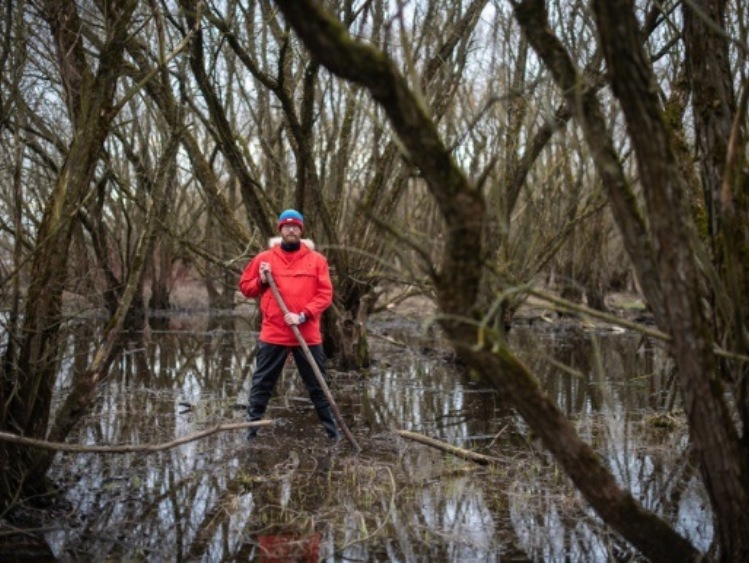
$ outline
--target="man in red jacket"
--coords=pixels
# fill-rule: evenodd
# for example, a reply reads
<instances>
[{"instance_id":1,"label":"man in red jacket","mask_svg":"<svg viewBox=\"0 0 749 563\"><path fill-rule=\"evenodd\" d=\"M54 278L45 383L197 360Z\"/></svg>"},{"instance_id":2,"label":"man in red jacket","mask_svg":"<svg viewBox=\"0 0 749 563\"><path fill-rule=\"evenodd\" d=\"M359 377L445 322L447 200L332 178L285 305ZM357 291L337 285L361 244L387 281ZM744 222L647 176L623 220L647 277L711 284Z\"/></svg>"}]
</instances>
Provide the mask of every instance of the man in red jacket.
<instances>
[{"instance_id":1,"label":"man in red jacket","mask_svg":"<svg viewBox=\"0 0 749 563\"><path fill-rule=\"evenodd\" d=\"M320 319L332 302L333 291L327 261L323 255L315 251L312 242L301 238L304 227L303 217L297 210L289 209L280 214L276 226L282 237L271 239L270 248L257 255L246 267L239 281L239 289L246 297L258 299L262 318L259 345L249 398L248 417L250 421L260 420L264 414L276 383L281 373L288 355L291 352L318 416L329 438L337 440L339 435L329 403L291 328L297 325L321 373L325 375ZM267 283L266 273L271 273L289 311L284 316ZM257 428L251 428L247 435L249 441L257 436Z\"/></svg>"}]
</instances>

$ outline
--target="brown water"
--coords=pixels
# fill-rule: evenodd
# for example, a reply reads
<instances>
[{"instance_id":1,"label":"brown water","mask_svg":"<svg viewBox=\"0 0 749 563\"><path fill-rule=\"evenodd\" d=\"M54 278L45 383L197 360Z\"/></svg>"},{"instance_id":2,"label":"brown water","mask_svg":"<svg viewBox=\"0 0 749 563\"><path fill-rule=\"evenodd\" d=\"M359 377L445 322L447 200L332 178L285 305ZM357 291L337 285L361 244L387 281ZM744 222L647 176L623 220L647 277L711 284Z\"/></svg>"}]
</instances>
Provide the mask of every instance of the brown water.
<instances>
[{"instance_id":1,"label":"brown water","mask_svg":"<svg viewBox=\"0 0 749 563\"><path fill-rule=\"evenodd\" d=\"M375 336L371 341L375 365L363 373L331 372L331 391L363 451L357 457L345 441L330 447L292 366L286 369L267 414L275 424L261 430L257 445L246 445L242 431L226 432L159 453L114 455L59 455L53 474L67 488L68 507L41 534L57 560L240 561L393 561L602 560L632 557L631 549L602 525L533 436L497 393L458 370L437 338L423 333L418 324L388 315L372 322L373 332L409 344L402 348ZM658 347L629 333L595 332L564 326L518 327L511 332L513 344L560 406L639 501L668 520L700 548L707 549L713 535L708 503L690 461L686 431L675 401L669 362ZM90 444L141 444L166 442L221 423L243 421L256 335L240 317L215 317L173 318L166 329L136 338L115 366L86 423L69 441ZM400 429L413 431L501 459L495 466L479 466L393 434ZM86 364L92 335L81 334L71 342L67 370Z\"/></svg>"}]
</instances>

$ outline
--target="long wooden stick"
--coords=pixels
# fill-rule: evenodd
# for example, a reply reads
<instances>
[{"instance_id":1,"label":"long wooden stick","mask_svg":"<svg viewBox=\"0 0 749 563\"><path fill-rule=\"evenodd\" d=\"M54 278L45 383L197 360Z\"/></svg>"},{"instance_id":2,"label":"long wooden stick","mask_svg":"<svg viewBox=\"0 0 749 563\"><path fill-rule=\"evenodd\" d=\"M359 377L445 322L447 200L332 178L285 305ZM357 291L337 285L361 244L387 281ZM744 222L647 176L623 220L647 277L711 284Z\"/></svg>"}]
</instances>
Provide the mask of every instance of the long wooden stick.
<instances>
[{"instance_id":1,"label":"long wooden stick","mask_svg":"<svg viewBox=\"0 0 749 563\"><path fill-rule=\"evenodd\" d=\"M317 380L327 399L330 407L338 424L342 431L357 453L361 451L360 447L343 419L326 382L306 342L297 325L289 325L300 345L308 362L313 370ZM267 280L271 290L276 300L284 315L290 312L289 311L278 289L274 279L270 272L266 272Z\"/></svg>"},{"instance_id":2,"label":"long wooden stick","mask_svg":"<svg viewBox=\"0 0 749 563\"><path fill-rule=\"evenodd\" d=\"M143 453L161 452L211 435L220 432L264 426L271 424L270 419L260 421L223 424L164 443L139 445L82 445L59 442L53 442L21 436L5 432L0 432L0 441L5 441L43 449L66 452L79 453L107 454Z\"/></svg>"}]
</instances>

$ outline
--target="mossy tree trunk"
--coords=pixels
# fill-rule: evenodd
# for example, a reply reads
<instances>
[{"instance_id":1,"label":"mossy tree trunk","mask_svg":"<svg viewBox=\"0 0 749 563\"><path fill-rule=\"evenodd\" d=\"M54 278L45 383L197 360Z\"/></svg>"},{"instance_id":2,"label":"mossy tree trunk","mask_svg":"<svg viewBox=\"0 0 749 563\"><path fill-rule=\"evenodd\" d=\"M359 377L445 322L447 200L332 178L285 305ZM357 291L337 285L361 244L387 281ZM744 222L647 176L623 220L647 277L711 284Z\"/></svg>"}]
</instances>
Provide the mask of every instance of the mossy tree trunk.
<instances>
[{"instance_id":1,"label":"mossy tree trunk","mask_svg":"<svg viewBox=\"0 0 749 563\"><path fill-rule=\"evenodd\" d=\"M47 432L52 394L60 362L61 326L63 318L62 297L68 266L69 247L78 218L78 209L90 189L96 163L115 113L113 103L130 19L137 4L136 0L127 0L110 6L106 14L108 34L102 47L95 71L90 65L81 39L83 31L75 2L47 0L42 6L42 13L55 39L58 61L74 133L67 154L46 207L36 238L31 267L31 279L20 333L9 337L18 339L18 347L8 347L15 357L5 359L0 390L0 429L29 437L44 438ZM0 514L16 500L46 491L44 455L37 450L0 442Z\"/></svg>"},{"instance_id":2,"label":"mossy tree trunk","mask_svg":"<svg viewBox=\"0 0 749 563\"><path fill-rule=\"evenodd\" d=\"M667 523L639 505L630 493L622 489L591 447L580 439L571 423L548 398L528 370L510 353L499 332L475 327L479 312L475 307L481 281L484 204L480 193L468 183L442 143L428 114L389 59L379 51L352 39L338 22L311 0L276 0L288 21L313 53L331 72L366 87L382 108L428 184L447 226L443 259L435 277L442 317L441 323L461 357L508 397L601 517L647 557L655 561L694 560L701 554ZM726 531L725 557L742 559L742 538L749 537L742 529L744 518L730 507L743 506L747 490L739 446L722 403L709 339L701 312L696 310L699 285L692 268L689 247L674 249L687 239L685 217L679 204L680 186L668 151L638 160L646 183L657 180L669 187L649 194L650 211L666 216L654 221L652 239L621 169L618 157L607 132L594 89L587 86L551 30L542 0L515 3L516 15L533 46L567 96L570 109L583 128L632 259L637 267L640 282L661 323L672 321L675 342L673 352L679 366L693 434L701 436L697 443L719 457L713 467L735 470L725 488L739 495L735 501L713 496L715 503L728 502L728 506L714 509L731 511L738 522ZM630 107L624 109L629 121L650 118L633 138L635 144L647 141L662 150L666 132L658 129L658 109L650 107L654 90L649 82L648 61L639 57L643 51L630 2L594 2L616 90L628 81ZM708 395L703 406L696 398L696 390ZM619 66L612 61L615 52L626 52L628 56L619 55ZM681 345L688 340L694 346L690 351ZM677 339L674 330L684 331ZM676 202L662 196L676 196Z\"/></svg>"},{"instance_id":3,"label":"mossy tree trunk","mask_svg":"<svg viewBox=\"0 0 749 563\"><path fill-rule=\"evenodd\" d=\"M728 2L721 0L697 0L683 7L686 78L691 96L700 175L707 215L708 233L715 265L721 281L720 286L711 285L711 299L715 304L715 331L717 341L723 341L738 352L749 356L749 174L747 170L747 113L749 102L749 88L744 82L742 96L737 104L733 90L734 74L725 25ZM723 363L724 374L740 391L738 405L745 435L744 442L749 443L749 365Z\"/></svg>"},{"instance_id":4,"label":"mossy tree trunk","mask_svg":"<svg viewBox=\"0 0 749 563\"><path fill-rule=\"evenodd\" d=\"M356 125L372 109L364 91L357 87L333 88L316 59L294 48L282 17L267 4L258 3L249 10L232 9L230 14L206 4L201 15L196 0L180 0L188 26L204 25L192 46L190 65L214 126L212 132L217 148L239 182L243 210L252 229L261 234L258 240L249 241L249 255L258 252L273 233L276 214L285 207L295 207L305 215L306 236L310 236L329 261L335 281L336 303L325 316L326 351L342 369L356 369L370 364L366 327L372 304L386 276L382 264L393 263L393 242L371 226L374 219L390 223L397 232L399 225L398 207L414 175L414 166L405 157L400 145L379 128L372 134L376 141L357 156ZM433 18L446 28L440 35L427 28L414 43L424 43L423 51L429 53L425 60L412 61L423 92L432 104L436 121L448 114L471 52L471 37L489 0L474 0L464 7L444 2L445 12L429 11L425 17ZM249 81L253 81L258 93L252 108L258 130L247 132L227 116L226 103L221 104L224 88L207 69L211 66L210 56L217 56L219 41L229 49L233 64L243 68ZM342 9L348 26L363 25L383 41L388 41L387 9L375 4L355 11ZM245 146L251 137L260 138L266 164L255 162ZM344 185L348 182L362 181L356 188Z\"/></svg>"}]
</instances>

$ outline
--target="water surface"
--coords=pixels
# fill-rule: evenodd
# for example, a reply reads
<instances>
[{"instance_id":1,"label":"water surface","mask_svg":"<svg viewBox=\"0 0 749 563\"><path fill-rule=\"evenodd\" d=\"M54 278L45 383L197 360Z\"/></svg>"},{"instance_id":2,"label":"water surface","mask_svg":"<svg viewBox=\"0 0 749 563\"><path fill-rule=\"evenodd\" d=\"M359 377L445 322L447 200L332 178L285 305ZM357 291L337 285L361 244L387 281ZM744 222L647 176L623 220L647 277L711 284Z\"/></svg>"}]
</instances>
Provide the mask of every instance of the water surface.
<instances>
[{"instance_id":1,"label":"water surface","mask_svg":"<svg viewBox=\"0 0 749 563\"><path fill-rule=\"evenodd\" d=\"M113 455L59 455L53 476L68 488L69 511L43 534L53 555L62 561L136 559L194 561L269 560L394 561L601 560L632 555L630 548L601 524L524 423L495 391L452 363L450 352L434 333L423 333L419 324L390 314L373 320L371 347L376 362L367 372L330 372L331 390L346 421L363 450L357 457L346 442L329 445L292 365L285 370L267 414L274 424L261 430L257 445L247 445L241 431L222 433L160 453ZM707 549L713 534L707 501L692 464L669 361L656 345L635 335L575 328L518 326L511 331L513 346L619 479L643 505L663 516L701 549ZM92 412L70 441L88 444L149 444L167 442L219 424L243 421L257 335L241 316L174 317L164 328L135 337L103 386ZM496 465L480 466L395 435L402 428L501 459ZM71 340L65 368L69 375L88 364L92 335L83 326Z\"/></svg>"}]
</instances>

